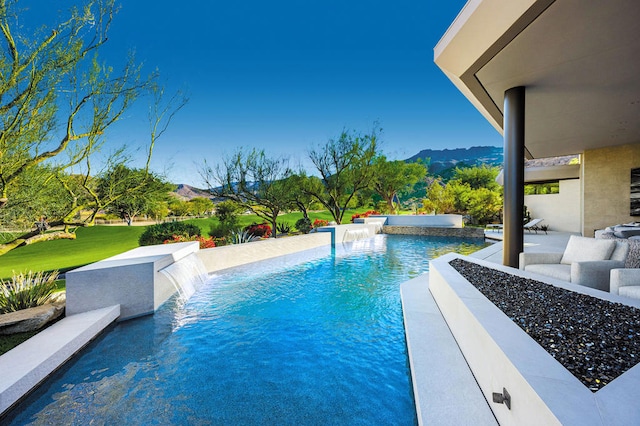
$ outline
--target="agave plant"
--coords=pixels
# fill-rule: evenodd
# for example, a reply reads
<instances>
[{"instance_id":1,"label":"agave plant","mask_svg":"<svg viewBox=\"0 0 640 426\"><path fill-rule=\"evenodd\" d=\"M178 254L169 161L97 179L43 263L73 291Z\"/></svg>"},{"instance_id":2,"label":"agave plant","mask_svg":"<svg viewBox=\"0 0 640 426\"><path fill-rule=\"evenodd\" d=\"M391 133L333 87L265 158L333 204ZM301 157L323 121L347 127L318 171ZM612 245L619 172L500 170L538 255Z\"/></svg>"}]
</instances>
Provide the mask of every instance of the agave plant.
<instances>
[{"instance_id":1,"label":"agave plant","mask_svg":"<svg viewBox=\"0 0 640 426\"><path fill-rule=\"evenodd\" d=\"M285 222L281 223L278 223L276 227L278 233L281 234L288 234L291 230L291 225Z\"/></svg>"},{"instance_id":2,"label":"agave plant","mask_svg":"<svg viewBox=\"0 0 640 426\"><path fill-rule=\"evenodd\" d=\"M261 239L260 238L252 234L247 230L242 230L237 230L231 231L229 239L229 244L239 244L248 243L254 241Z\"/></svg>"},{"instance_id":3,"label":"agave plant","mask_svg":"<svg viewBox=\"0 0 640 426\"><path fill-rule=\"evenodd\" d=\"M49 301L56 286L55 282L58 277L58 271L54 271L49 273L29 271L27 274L14 272L11 281L0 280L0 313L12 312L42 305Z\"/></svg>"}]
</instances>

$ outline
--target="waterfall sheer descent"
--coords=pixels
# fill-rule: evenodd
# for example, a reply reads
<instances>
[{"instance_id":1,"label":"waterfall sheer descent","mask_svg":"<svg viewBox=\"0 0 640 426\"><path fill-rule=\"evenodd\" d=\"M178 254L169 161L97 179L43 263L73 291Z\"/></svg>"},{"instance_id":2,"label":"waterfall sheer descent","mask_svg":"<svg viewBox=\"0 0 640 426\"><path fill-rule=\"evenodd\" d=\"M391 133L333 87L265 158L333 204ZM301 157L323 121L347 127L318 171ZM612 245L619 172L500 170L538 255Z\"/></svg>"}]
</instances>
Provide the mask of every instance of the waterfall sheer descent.
<instances>
[{"instance_id":1,"label":"waterfall sheer descent","mask_svg":"<svg viewBox=\"0 0 640 426\"><path fill-rule=\"evenodd\" d=\"M208 278L208 273L202 262L195 253L193 253L168 266L160 271L163 274L171 281L180 295L180 299L188 300L195 292Z\"/></svg>"},{"instance_id":2,"label":"waterfall sheer descent","mask_svg":"<svg viewBox=\"0 0 640 426\"><path fill-rule=\"evenodd\" d=\"M368 228L361 228L359 229L349 229L345 231L343 238L343 242L348 242L355 241L368 238L370 237Z\"/></svg>"}]
</instances>

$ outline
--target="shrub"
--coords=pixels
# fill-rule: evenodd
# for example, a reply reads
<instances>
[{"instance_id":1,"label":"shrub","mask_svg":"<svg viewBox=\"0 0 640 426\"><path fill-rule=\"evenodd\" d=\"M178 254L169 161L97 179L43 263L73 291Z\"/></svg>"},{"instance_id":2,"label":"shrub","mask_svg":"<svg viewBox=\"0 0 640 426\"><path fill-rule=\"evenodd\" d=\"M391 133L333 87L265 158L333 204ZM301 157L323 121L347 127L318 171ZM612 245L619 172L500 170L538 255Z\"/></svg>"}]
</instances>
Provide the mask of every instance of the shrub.
<instances>
[{"instance_id":1,"label":"shrub","mask_svg":"<svg viewBox=\"0 0 640 426\"><path fill-rule=\"evenodd\" d=\"M52 294L56 287L56 280L58 276L58 271L54 271L50 273L36 272L29 271L26 275L24 273L14 274L10 282L0 281L0 313L12 312L43 305L50 300Z\"/></svg>"},{"instance_id":2,"label":"shrub","mask_svg":"<svg viewBox=\"0 0 640 426\"><path fill-rule=\"evenodd\" d=\"M248 226L243 229L253 235L257 237L269 238L271 236L272 230L270 226L266 223L258 224L253 224Z\"/></svg>"},{"instance_id":3,"label":"shrub","mask_svg":"<svg viewBox=\"0 0 640 426\"><path fill-rule=\"evenodd\" d=\"M166 240L162 243L165 244L184 242L197 241L200 249L213 248L217 246L213 238L207 238L200 236L192 236L188 237L180 235L173 235L172 238Z\"/></svg>"},{"instance_id":4,"label":"shrub","mask_svg":"<svg viewBox=\"0 0 640 426\"><path fill-rule=\"evenodd\" d=\"M305 234L307 234L311 231L312 227L312 225L310 219L304 217L296 221L295 225L294 225L297 230Z\"/></svg>"},{"instance_id":5,"label":"shrub","mask_svg":"<svg viewBox=\"0 0 640 426\"><path fill-rule=\"evenodd\" d=\"M167 240L171 239L175 235L185 236L186 237L199 236L201 232L198 226L181 222L167 222L165 223L148 226L139 239L139 244L143 246L159 244L163 244Z\"/></svg>"},{"instance_id":6,"label":"shrub","mask_svg":"<svg viewBox=\"0 0 640 426\"><path fill-rule=\"evenodd\" d=\"M363 213L351 215L351 222L355 222L353 221L357 218L365 218L370 216L371 215L377 215L381 214L377 211L375 210L370 210Z\"/></svg>"},{"instance_id":7,"label":"shrub","mask_svg":"<svg viewBox=\"0 0 640 426\"><path fill-rule=\"evenodd\" d=\"M327 220L319 219L315 219L312 226L313 226L314 229L328 225L328 221Z\"/></svg>"},{"instance_id":8,"label":"shrub","mask_svg":"<svg viewBox=\"0 0 640 426\"><path fill-rule=\"evenodd\" d=\"M232 232L236 230L239 227L235 224L223 222L219 222L219 223L211 225L208 235L212 237L217 240L226 238L230 236Z\"/></svg>"}]
</instances>

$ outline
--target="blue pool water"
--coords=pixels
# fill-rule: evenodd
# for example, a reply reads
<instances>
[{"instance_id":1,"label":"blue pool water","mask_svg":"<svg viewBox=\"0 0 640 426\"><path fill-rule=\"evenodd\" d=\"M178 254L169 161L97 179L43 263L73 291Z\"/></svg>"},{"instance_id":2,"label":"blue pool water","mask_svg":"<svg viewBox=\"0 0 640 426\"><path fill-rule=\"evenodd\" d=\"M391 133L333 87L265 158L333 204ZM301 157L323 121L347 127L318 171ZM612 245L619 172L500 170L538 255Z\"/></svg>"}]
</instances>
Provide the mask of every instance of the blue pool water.
<instances>
[{"instance_id":1,"label":"blue pool water","mask_svg":"<svg viewBox=\"0 0 640 426\"><path fill-rule=\"evenodd\" d=\"M399 291L402 282L428 271L428 258L448 250L471 250L483 247L481 243L452 239L379 235L372 239L344 245L333 250L325 248L232 269L214 277L186 303L172 298L154 315L116 324L49 379L3 421L12 424L119 424L330 425L409 425L417 423L408 367Z\"/></svg>"}]
</instances>

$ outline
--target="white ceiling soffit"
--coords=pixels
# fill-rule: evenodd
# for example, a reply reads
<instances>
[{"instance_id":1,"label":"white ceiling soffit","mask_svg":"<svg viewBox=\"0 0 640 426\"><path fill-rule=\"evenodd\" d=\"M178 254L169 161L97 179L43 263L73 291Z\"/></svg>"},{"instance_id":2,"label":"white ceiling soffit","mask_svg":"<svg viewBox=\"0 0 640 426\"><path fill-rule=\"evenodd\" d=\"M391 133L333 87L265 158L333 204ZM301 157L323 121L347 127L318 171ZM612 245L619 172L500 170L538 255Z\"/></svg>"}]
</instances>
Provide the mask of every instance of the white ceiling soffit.
<instances>
[{"instance_id":1,"label":"white ceiling soffit","mask_svg":"<svg viewBox=\"0 0 640 426\"><path fill-rule=\"evenodd\" d=\"M574 165L545 166L529 167L525 167L524 183L546 182L560 180L576 179L580 178L580 164ZM504 185L504 180L503 171L501 170L495 181L501 185Z\"/></svg>"},{"instance_id":2,"label":"white ceiling soffit","mask_svg":"<svg viewBox=\"0 0 640 426\"><path fill-rule=\"evenodd\" d=\"M463 93L498 130L502 131L502 113L504 92L511 87L526 86L525 138L527 149L535 158L579 153L589 149L640 142L640 2L636 0L611 0L605 1L559 0L522 1L506 0L471 0L465 7L435 49L435 61Z\"/></svg>"}]
</instances>

